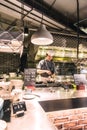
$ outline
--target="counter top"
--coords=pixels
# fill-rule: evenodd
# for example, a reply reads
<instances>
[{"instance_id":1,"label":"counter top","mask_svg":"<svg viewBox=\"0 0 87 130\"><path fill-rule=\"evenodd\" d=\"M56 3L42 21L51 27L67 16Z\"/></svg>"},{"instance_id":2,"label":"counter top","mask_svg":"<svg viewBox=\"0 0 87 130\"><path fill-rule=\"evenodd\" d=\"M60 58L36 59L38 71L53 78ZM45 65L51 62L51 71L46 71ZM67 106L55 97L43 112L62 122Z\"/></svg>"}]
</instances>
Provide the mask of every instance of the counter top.
<instances>
[{"instance_id":1,"label":"counter top","mask_svg":"<svg viewBox=\"0 0 87 130\"><path fill-rule=\"evenodd\" d=\"M57 88L51 88L53 87L49 88L39 88L33 91L32 94L36 94L37 95L36 98L29 100L24 100L23 98L23 101L25 101L27 109L27 112L26 110L24 116L20 117L16 117L12 114L11 118L11 122L6 123L9 124L6 126L8 126L7 130L56 130L56 127L51 123L46 115L46 114L44 110L39 103L39 102L44 101L58 100L62 99L62 100L66 99L70 100L70 98L74 98L73 99L80 97L87 97L87 91L70 91L70 92L62 90L60 92L59 88L57 91Z\"/></svg>"},{"instance_id":2,"label":"counter top","mask_svg":"<svg viewBox=\"0 0 87 130\"><path fill-rule=\"evenodd\" d=\"M8 123L8 127L7 130L56 130L56 129L52 123L51 125L51 121L50 123L44 111L40 105L39 105L37 101L33 100L29 101L30 100L26 100L27 111L25 112L24 116L20 117L14 117L16 116L11 117L11 121L12 122Z\"/></svg>"}]
</instances>

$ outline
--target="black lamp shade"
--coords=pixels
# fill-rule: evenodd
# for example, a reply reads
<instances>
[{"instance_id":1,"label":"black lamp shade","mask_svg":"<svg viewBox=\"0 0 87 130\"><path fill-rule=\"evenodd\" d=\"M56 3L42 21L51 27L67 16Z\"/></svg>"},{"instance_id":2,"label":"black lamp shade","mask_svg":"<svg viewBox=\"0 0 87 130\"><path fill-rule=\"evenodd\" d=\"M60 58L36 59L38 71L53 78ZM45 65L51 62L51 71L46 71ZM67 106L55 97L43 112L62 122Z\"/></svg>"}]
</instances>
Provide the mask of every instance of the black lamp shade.
<instances>
[{"instance_id":1,"label":"black lamp shade","mask_svg":"<svg viewBox=\"0 0 87 130\"><path fill-rule=\"evenodd\" d=\"M27 36L28 36L28 27L24 27L24 35Z\"/></svg>"}]
</instances>

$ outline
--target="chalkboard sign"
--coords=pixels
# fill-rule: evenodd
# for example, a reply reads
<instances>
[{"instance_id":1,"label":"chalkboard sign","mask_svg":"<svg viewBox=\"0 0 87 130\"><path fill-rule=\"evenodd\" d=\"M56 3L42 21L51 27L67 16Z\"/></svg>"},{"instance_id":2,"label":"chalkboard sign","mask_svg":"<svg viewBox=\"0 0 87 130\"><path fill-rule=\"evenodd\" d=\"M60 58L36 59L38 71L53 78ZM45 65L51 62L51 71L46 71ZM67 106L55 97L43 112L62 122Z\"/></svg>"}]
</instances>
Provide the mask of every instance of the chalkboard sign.
<instances>
[{"instance_id":1,"label":"chalkboard sign","mask_svg":"<svg viewBox=\"0 0 87 130\"><path fill-rule=\"evenodd\" d=\"M20 102L17 102L12 104L13 110L13 114L14 114L19 111L23 111L22 110L26 111L26 105L24 101Z\"/></svg>"},{"instance_id":2,"label":"chalkboard sign","mask_svg":"<svg viewBox=\"0 0 87 130\"><path fill-rule=\"evenodd\" d=\"M24 72L24 85L27 86L34 86L36 81L36 69L34 68L28 68L30 69L25 69Z\"/></svg>"},{"instance_id":3,"label":"chalkboard sign","mask_svg":"<svg viewBox=\"0 0 87 130\"><path fill-rule=\"evenodd\" d=\"M74 74L74 80L76 85L80 85L78 84L82 83L86 85L87 83L86 75L84 74Z\"/></svg>"}]
</instances>

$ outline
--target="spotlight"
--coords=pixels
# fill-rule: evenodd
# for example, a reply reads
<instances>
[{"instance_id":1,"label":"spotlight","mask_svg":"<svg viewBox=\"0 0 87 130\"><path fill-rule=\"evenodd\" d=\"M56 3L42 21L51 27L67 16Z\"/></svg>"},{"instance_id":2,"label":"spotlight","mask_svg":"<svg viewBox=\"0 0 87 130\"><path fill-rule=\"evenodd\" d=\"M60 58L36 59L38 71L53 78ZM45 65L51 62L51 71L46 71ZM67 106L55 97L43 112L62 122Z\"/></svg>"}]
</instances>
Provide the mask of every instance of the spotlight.
<instances>
[{"instance_id":1,"label":"spotlight","mask_svg":"<svg viewBox=\"0 0 87 130\"><path fill-rule=\"evenodd\" d=\"M24 27L24 36L28 36L28 27Z\"/></svg>"}]
</instances>

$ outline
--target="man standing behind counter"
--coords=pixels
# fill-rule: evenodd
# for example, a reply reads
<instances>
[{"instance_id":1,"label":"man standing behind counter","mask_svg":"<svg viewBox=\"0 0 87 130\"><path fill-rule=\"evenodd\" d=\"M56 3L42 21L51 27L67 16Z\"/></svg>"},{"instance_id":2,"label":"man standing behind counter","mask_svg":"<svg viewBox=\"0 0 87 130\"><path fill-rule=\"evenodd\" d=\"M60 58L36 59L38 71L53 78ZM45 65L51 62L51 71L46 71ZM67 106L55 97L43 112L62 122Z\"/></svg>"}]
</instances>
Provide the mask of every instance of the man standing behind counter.
<instances>
[{"instance_id":1,"label":"man standing behind counter","mask_svg":"<svg viewBox=\"0 0 87 130\"><path fill-rule=\"evenodd\" d=\"M41 60L37 66L37 73L41 75L41 77L48 79L53 77L55 73L55 65L53 61L54 52L52 51L48 51L46 54L45 59Z\"/></svg>"}]
</instances>

